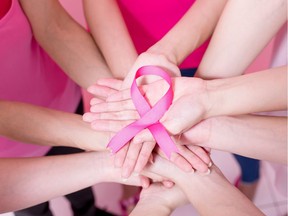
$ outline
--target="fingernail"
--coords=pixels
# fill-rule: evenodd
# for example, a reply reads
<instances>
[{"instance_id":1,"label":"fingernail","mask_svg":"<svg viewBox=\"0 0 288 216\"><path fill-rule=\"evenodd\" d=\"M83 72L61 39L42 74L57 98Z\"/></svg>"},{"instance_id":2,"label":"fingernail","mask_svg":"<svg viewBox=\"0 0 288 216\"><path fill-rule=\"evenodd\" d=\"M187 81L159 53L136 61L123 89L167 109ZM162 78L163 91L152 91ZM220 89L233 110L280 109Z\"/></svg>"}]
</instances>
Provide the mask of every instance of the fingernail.
<instances>
[{"instance_id":1,"label":"fingernail","mask_svg":"<svg viewBox=\"0 0 288 216\"><path fill-rule=\"evenodd\" d=\"M91 86L86 89L88 91L86 92L93 93L95 88L93 87L95 86Z\"/></svg>"},{"instance_id":2,"label":"fingernail","mask_svg":"<svg viewBox=\"0 0 288 216\"><path fill-rule=\"evenodd\" d=\"M208 165L209 168L212 167L213 163L210 161Z\"/></svg>"},{"instance_id":3,"label":"fingernail","mask_svg":"<svg viewBox=\"0 0 288 216\"><path fill-rule=\"evenodd\" d=\"M153 164L154 164L154 162L153 157L150 157L149 160L150 163Z\"/></svg>"},{"instance_id":4,"label":"fingernail","mask_svg":"<svg viewBox=\"0 0 288 216\"><path fill-rule=\"evenodd\" d=\"M209 175L211 172L211 170L209 169L204 173L202 174L207 175Z\"/></svg>"},{"instance_id":5,"label":"fingernail","mask_svg":"<svg viewBox=\"0 0 288 216\"><path fill-rule=\"evenodd\" d=\"M88 122L90 122L90 114L88 113L84 113L82 117L83 121Z\"/></svg>"},{"instance_id":6,"label":"fingernail","mask_svg":"<svg viewBox=\"0 0 288 216\"><path fill-rule=\"evenodd\" d=\"M128 178L122 178L124 177L121 178L123 182L127 182L128 180Z\"/></svg>"}]
</instances>

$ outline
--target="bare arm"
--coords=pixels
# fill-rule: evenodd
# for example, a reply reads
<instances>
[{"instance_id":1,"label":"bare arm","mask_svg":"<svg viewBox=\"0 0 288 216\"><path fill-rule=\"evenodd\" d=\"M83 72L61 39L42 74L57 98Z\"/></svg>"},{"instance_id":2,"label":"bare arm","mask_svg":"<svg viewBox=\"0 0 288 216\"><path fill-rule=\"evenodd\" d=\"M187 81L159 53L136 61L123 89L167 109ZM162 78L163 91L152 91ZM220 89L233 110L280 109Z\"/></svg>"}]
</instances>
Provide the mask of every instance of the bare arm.
<instances>
[{"instance_id":1,"label":"bare arm","mask_svg":"<svg viewBox=\"0 0 288 216\"><path fill-rule=\"evenodd\" d=\"M249 113L267 111L287 110L287 65L282 67L274 68L243 76L234 77L226 79L219 79L207 81L207 87L209 98L211 102L210 107L207 106L208 116L229 115L245 114Z\"/></svg>"},{"instance_id":2,"label":"bare arm","mask_svg":"<svg viewBox=\"0 0 288 216\"><path fill-rule=\"evenodd\" d=\"M111 134L98 132L91 129L90 125L84 122L83 121L80 115L73 114L54 110L36 106L23 103L2 101L0 99L0 134L8 138L24 142L43 145L66 146L76 147L87 150L105 150L105 147L109 140Z\"/></svg>"},{"instance_id":3,"label":"bare arm","mask_svg":"<svg viewBox=\"0 0 288 216\"><path fill-rule=\"evenodd\" d=\"M71 18L57 0L46 1L44 0L32 0L30 1L20 0L22 7L31 25L35 38L45 50L62 68L72 79L82 87L86 88L96 82L97 79L111 76L110 72L103 58L95 44L93 39L89 33Z\"/></svg>"},{"instance_id":4,"label":"bare arm","mask_svg":"<svg viewBox=\"0 0 288 216\"><path fill-rule=\"evenodd\" d=\"M212 117L228 115L238 115L259 112L282 110L287 109L287 66L275 68L255 73L230 78L210 80L206 81L199 78L185 78L181 77L173 78L174 97L172 105L161 120L170 133L175 135L187 130L202 120ZM93 122L101 119L99 113L106 113L106 118L110 121L109 126L113 120L113 112L120 111L118 119L127 104L131 104L130 109L133 105L129 91L125 90L118 92L114 89L115 93L108 97L105 103L98 103L93 105L91 110L96 113L93 118L93 113L90 113L87 120ZM143 93L147 99L152 104L156 103L161 94L163 94L165 85L165 81L161 80L143 87ZM101 84L108 86L110 90L116 86L117 81L109 80L109 82L104 82ZM132 120L136 117L132 111ZM128 115L126 111L121 115ZM140 141L144 141L137 135ZM103 124L108 124L108 122L103 122ZM178 110L182 110L181 114Z\"/></svg>"},{"instance_id":5,"label":"bare arm","mask_svg":"<svg viewBox=\"0 0 288 216\"><path fill-rule=\"evenodd\" d=\"M84 0L84 8L87 21L92 34L103 54L114 76L118 78L124 78L130 69L136 59L138 55L129 34L124 21L116 0L100 0L96 1L92 0Z\"/></svg>"},{"instance_id":6,"label":"bare arm","mask_svg":"<svg viewBox=\"0 0 288 216\"><path fill-rule=\"evenodd\" d=\"M243 73L245 69L249 66L259 53L272 38L286 21L287 19L287 0L278 0L272 1L268 0L260 1L262 0L248 1L234 0L236 1L228 1L228 2L218 23L208 48L203 58L196 75L206 79L219 78L239 75Z\"/></svg>"},{"instance_id":7,"label":"bare arm","mask_svg":"<svg viewBox=\"0 0 288 216\"><path fill-rule=\"evenodd\" d=\"M149 52L161 54L165 55L170 61L177 65L178 65L192 52L197 48L211 36L218 21L218 20L227 1L228 0L218 0L214 1L204 0L196 1L177 24L159 41L148 50Z\"/></svg>"},{"instance_id":8,"label":"bare arm","mask_svg":"<svg viewBox=\"0 0 288 216\"><path fill-rule=\"evenodd\" d=\"M225 116L210 118L199 123L195 126L184 133L181 137L181 141L184 144L189 144L191 143L205 147L211 148L238 154L249 157L264 160L287 164L287 117L257 116L259 115L246 115L244 116Z\"/></svg>"},{"instance_id":9,"label":"bare arm","mask_svg":"<svg viewBox=\"0 0 288 216\"><path fill-rule=\"evenodd\" d=\"M120 173L120 169L115 169L108 152L104 153L88 152L90 153L85 153L35 158L24 158L0 159L0 180L1 184L0 189L0 194L1 198L0 203L0 213L14 211L32 206L65 194L71 193L86 187L103 182L121 182ZM127 184L136 185L140 185L140 179L135 177L134 177L125 182Z\"/></svg>"},{"instance_id":10,"label":"bare arm","mask_svg":"<svg viewBox=\"0 0 288 216\"><path fill-rule=\"evenodd\" d=\"M110 0L98 1L86 0L84 2L86 16L94 38L102 51L114 75L120 78L124 78L128 74L124 86L130 86L131 81L138 68L144 65L156 65L161 66L169 70L175 75L180 75L179 70L174 67L181 63L187 56L204 42L212 33L214 29L227 0L207 1L208 0L196 1L184 16L163 38L150 48L138 58L136 62L137 54L126 27L120 12L116 0ZM109 13L109 19L107 16Z\"/></svg>"},{"instance_id":11,"label":"bare arm","mask_svg":"<svg viewBox=\"0 0 288 216\"><path fill-rule=\"evenodd\" d=\"M158 156L155 157L155 162L149 166L146 171L149 176L149 172L155 173L175 182L176 186L179 186L185 194L191 203L201 215L209 216L220 215L234 215L238 216L251 215L263 215L263 213L247 198L226 179L218 168L214 164L211 168L211 173L208 175L202 175L198 173L186 173L181 171L173 164L167 160Z\"/></svg>"},{"instance_id":12,"label":"bare arm","mask_svg":"<svg viewBox=\"0 0 288 216\"><path fill-rule=\"evenodd\" d=\"M147 188L143 188L140 195L140 199L130 215L131 216L142 216L151 215L166 216L171 215L176 208L188 203L186 196L181 189L177 186L169 187L170 188L165 187L161 184L157 183L153 183Z\"/></svg>"}]
</instances>

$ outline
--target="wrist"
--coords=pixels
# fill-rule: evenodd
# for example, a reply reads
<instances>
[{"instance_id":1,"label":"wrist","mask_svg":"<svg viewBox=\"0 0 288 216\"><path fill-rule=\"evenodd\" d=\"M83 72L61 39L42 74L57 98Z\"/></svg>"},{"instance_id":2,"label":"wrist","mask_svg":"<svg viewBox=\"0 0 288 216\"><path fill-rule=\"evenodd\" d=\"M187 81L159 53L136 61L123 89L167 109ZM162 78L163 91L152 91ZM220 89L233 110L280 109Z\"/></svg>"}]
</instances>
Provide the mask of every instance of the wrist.
<instances>
[{"instance_id":1,"label":"wrist","mask_svg":"<svg viewBox=\"0 0 288 216\"><path fill-rule=\"evenodd\" d=\"M173 47L174 46L169 46L163 45L159 42L149 48L146 52L153 54L161 55L162 56L168 60L166 61L168 61L173 64L177 65L180 63L177 60L177 58L175 50Z\"/></svg>"},{"instance_id":2,"label":"wrist","mask_svg":"<svg viewBox=\"0 0 288 216\"><path fill-rule=\"evenodd\" d=\"M226 106L225 101L226 96L225 96L223 90L222 92L222 87L221 85L222 81L218 79L214 80L207 80L205 81L206 91L206 95L207 95L206 99L204 103L205 104L206 112L205 119L212 117L218 116L226 113L224 112Z\"/></svg>"},{"instance_id":3,"label":"wrist","mask_svg":"<svg viewBox=\"0 0 288 216\"><path fill-rule=\"evenodd\" d=\"M131 215L131 216L142 215L146 214L147 215L152 215L153 213L157 212L158 215L169 215L173 212L174 208L173 210L163 199L164 198L160 196L155 198L151 196L150 196L146 198L140 198L139 202L138 202L136 207L133 211Z\"/></svg>"},{"instance_id":4,"label":"wrist","mask_svg":"<svg viewBox=\"0 0 288 216\"><path fill-rule=\"evenodd\" d=\"M113 174L113 167L114 169L113 161L108 151L105 151L101 152L93 152L94 157L93 162L94 160L94 173L97 180L97 183L104 182L113 182L114 179Z\"/></svg>"}]
</instances>

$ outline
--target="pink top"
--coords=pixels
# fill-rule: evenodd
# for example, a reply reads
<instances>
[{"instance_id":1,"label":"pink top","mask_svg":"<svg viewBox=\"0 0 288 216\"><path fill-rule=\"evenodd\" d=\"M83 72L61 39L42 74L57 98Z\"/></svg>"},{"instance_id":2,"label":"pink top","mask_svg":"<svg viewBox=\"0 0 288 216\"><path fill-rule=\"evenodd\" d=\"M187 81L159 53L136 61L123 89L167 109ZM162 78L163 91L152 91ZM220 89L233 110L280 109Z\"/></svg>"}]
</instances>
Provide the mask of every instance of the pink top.
<instances>
[{"instance_id":1,"label":"pink top","mask_svg":"<svg viewBox=\"0 0 288 216\"><path fill-rule=\"evenodd\" d=\"M176 24L196 0L171 0L167 1L155 0L145 0L141 1L129 0L118 0L118 3L131 36L134 43L138 52L140 53L146 50L160 39ZM198 67L198 66L207 47L208 43L206 42L194 52L189 56L186 59L180 66L183 68L187 68Z\"/></svg>"},{"instance_id":2,"label":"pink top","mask_svg":"<svg viewBox=\"0 0 288 216\"><path fill-rule=\"evenodd\" d=\"M80 88L74 84L48 56L38 44L35 40L32 34L31 28L27 19L23 12L18 0L12 0L12 4L9 10L0 21L0 99L14 101L19 101L51 108L70 112L74 112L80 99ZM31 144L25 144L13 141L0 137L0 157L12 157L21 156L25 157L32 156L40 156L46 153L50 148Z\"/></svg>"}]
</instances>

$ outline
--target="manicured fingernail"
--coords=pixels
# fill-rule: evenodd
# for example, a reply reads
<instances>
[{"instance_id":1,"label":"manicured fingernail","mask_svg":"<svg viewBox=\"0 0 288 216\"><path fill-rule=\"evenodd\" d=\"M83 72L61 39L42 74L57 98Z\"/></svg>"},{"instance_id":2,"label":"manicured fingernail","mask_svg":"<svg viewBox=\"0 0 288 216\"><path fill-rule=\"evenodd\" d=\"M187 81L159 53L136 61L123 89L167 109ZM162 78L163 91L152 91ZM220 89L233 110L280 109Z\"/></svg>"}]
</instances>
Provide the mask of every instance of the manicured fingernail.
<instances>
[{"instance_id":1,"label":"manicured fingernail","mask_svg":"<svg viewBox=\"0 0 288 216\"><path fill-rule=\"evenodd\" d=\"M212 167L213 163L210 161L208 165L209 168Z\"/></svg>"},{"instance_id":2,"label":"manicured fingernail","mask_svg":"<svg viewBox=\"0 0 288 216\"><path fill-rule=\"evenodd\" d=\"M202 174L207 175L209 175L211 172L211 170L209 169L204 173Z\"/></svg>"}]
</instances>

